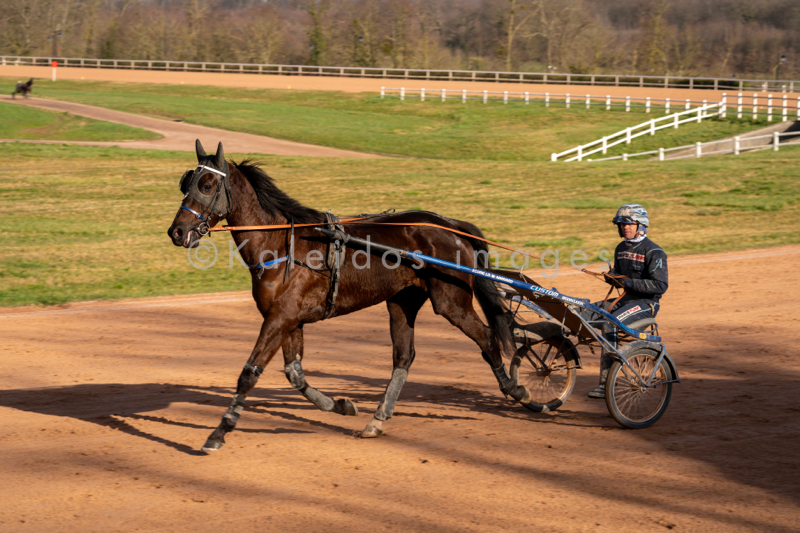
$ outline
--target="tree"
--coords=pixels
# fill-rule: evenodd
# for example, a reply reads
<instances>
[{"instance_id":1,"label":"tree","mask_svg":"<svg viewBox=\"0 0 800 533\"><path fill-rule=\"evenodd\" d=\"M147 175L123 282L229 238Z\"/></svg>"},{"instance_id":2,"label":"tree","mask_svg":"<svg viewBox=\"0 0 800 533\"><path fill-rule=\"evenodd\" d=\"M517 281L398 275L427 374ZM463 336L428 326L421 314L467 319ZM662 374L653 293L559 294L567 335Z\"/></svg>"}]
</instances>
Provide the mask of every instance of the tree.
<instances>
[{"instance_id":1,"label":"tree","mask_svg":"<svg viewBox=\"0 0 800 533\"><path fill-rule=\"evenodd\" d=\"M311 18L311 26L308 33L310 45L310 54L307 64L317 66L322 65L327 51L327 42L323 31L322 20L325 12L330 6L323 0L309 0L306 10Z\"/></svg>"},{"instance_id":2,"label":"tree","mask_svg":"<svg viewBox=\"0 0 800 533\"><path fill-rule=\"evenodd\" d=\"M514 39L519 31L534 14L533 10L529 10L522 16L527 4L517 4L517 0L508 0L510 4L510 8L508 13L507 28L507 38L506 47L504 51L505 57L506 71L511 71L512 67L512 54Z\"/></svg>"}]
</instances>

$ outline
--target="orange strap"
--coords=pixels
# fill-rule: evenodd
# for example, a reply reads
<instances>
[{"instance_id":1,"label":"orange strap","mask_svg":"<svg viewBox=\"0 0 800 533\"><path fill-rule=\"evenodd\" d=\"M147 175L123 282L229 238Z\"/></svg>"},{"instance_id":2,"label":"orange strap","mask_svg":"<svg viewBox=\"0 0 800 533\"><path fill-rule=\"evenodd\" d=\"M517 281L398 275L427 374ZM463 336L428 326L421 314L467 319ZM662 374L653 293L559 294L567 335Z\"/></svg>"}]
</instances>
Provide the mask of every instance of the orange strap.
<instances>
[{"instance_id":1,"label":"orange strap","mask_svg":"<svg viewBox=\"0 0 800 533\"><path fill-rule=\"evenodd\" d=\"M508 246L480 237L464 232L436 224L419 222L391 223L369 222L364 220L373 217L359 217L355 218L342 219L337 223L352 225L406 226L417 226L430 227L440 229L457 234L514 252L527 253ZM271 230L289 229L293 226L289 224L279 224L277 225L241 226L226 226L209 228L211 232L220 231L248 231ZM318 227L327 225L327 223L322 222L318 223L295 224L294 228L305 227ZM570 267L581 272L592 275L598 278L602 278L604 274L583 269L579 269L570 265ZM529 255L542 261L548 261L540 256L528 253Z\"/></svg>"}]
</instances>

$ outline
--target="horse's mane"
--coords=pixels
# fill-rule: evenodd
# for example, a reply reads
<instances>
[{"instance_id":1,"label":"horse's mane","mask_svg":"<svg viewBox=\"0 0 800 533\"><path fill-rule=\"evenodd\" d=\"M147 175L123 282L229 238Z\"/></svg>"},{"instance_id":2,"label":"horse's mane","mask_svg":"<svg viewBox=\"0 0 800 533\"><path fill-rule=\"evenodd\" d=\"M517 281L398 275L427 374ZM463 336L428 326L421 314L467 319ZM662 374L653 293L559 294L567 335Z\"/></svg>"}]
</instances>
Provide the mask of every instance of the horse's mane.
<instances>
[{"instance_id":1,"label":"horse's mane","mask_svg":"<svg viewBox=\"0 0 800 533\"><path fill-rule=\"evenodd\" d=\"M312 208L305 206L289 196L277 187L274 182L260 167L259 163L246 159L240 163L232 162L236 169L243 174L255 190L259 203L264 210L271 216L282 216L288 219L293 218L295 223L313 223L325 219L322 213Z\"/></svg>"}]
</instances>

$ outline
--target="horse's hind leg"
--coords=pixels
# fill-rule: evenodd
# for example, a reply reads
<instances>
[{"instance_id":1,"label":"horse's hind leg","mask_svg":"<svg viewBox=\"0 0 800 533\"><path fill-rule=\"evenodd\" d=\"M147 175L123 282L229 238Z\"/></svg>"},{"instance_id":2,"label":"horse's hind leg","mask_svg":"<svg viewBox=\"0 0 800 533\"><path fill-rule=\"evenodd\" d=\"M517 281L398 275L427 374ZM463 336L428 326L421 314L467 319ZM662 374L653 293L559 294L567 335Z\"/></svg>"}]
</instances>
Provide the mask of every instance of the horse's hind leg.
<instances>
[{"instance_id":1,"label":"horse's hind leg","mask_svg":"<svg viewBox=\"0 0 800 533\"><path fill-rule=\"evenodd\" d=\"M431 301L435 313L445 317L452 324L458 328L478 345L481 350L483 359L489 364L503 394L511 397L515 400L525 404L530 402L530 393L526 387L518 384L510 378L503 362L501 350L492 333L491 328L484 325L475 311L472 302L472 295L466 291L448 284L443 281L434 279L429 282Z\"/></svg>"},{"instance_id":2,"label":"horse's hind leg","mask_svg":"<svg viewBox=\"0 0 800 533\"><path fill-rule=\"evenodd\" d=\"M303 331L301 325L289 335L282 346L285 364L284 372L291 385L300 391L302 395L321 410L348 416L356 416L359 412L350 399L333 399L307 384L302 367L301 361L303 356Z\"/></svg>"},{"instance_id":3,"label":"horse's hind leg","mask_svg":"<svg viewBox=\"0 0 800 533\"><path fill-rule=\"evenodd\" d=\"M383 423L390 418L393 414L397 400L408 375L408 371L415 357L414 338L414 323L419 310L428 297L422 289L411 287L402 291L386 302L390 315L390 325L393 348L393 373L382 400L373 418L368 424L361 434L361 438L374 438L383 433Z\"/></svg>"}]
</instances>

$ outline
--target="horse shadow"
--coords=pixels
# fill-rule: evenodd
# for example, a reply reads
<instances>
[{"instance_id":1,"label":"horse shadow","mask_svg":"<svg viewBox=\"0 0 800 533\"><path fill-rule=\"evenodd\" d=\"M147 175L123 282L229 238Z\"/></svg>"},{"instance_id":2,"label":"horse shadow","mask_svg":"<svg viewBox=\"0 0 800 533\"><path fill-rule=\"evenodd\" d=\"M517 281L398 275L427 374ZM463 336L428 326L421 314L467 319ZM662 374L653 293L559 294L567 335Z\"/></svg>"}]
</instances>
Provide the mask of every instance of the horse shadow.
<instances>
[{"instance_id":1,"label":"horse shadow","mask_svg":"<svg viewBox=\"0 0 800 533\"><path fill-rule=\"evenodd\" d=\"M197 405L210 405L220 408L220 416L230 402L231 390L219 387L200 387L160 383L128 384L81 384L64 387L6 390L0 396L0 406L45 415L70 418L92 423L161 444L190 455L205 455L185 444L167 439L135 427L128 420L139 420L194 429L207 429L210 433L215 427L174 420L165 417L146 414L166 409L173 403L185 403ZM294 433L309 433L303 430L282 428L268 429L241 428L236 430L242 432L271 434Z\"/></svg>"}]
</instances>

